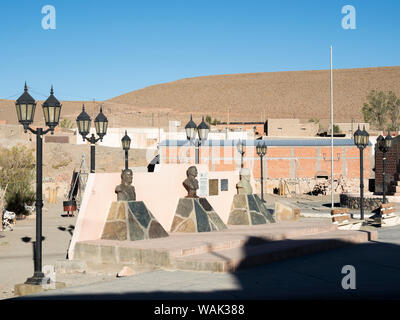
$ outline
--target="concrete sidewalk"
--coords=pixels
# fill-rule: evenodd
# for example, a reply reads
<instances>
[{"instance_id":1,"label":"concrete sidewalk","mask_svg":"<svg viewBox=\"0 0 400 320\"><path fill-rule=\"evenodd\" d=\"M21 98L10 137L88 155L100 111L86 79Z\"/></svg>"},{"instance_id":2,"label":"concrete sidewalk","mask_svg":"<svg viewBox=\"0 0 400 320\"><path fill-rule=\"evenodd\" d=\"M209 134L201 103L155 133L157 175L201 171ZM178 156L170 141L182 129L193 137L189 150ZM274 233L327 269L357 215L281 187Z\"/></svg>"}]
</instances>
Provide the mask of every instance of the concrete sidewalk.
<instances>
[{"instance_id":1,"label":"concrete sidewalk","mask_svg":"<svg viewBox=\"0 0 400 320\"><path fill-rule=\"evenodd\" d=\"M379 240L301 257L227 274L203 272L173 271L153 271L111 281L45 292L37 295L21 297L17 299L85 299L89 300L106 299L175 299L179 300L192 299L342 299L400 299L400 226L379 230ZM341 285L342 280L345 275L340 272L345 265L353 265L356 270L356 290L344 290Z\"/></svg>"}]
</instances>

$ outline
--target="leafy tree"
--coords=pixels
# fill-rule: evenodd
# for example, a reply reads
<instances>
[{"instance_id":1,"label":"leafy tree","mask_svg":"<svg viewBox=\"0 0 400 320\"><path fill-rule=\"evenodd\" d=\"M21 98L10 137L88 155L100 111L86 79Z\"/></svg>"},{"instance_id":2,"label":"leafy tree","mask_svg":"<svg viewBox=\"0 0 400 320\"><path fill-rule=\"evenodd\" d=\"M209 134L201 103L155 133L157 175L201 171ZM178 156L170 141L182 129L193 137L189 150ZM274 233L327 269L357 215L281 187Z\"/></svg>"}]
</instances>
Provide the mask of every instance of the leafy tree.
<instances>
[{"instance_id":1,"label":"leafy tree","mask_svg":"<svg viewBox=\"0 0 400 320\"><path fill-rule=\"evenodd\" d=\"M35 175L35 160L33 154L33 150L21 145L17 145L10 149L4 148L0 148L0 186L3 190L7 184L8 185L5 197L7 210L13 211L17 214L26 213L24 206L24 203L31 205L36 197L32 187Z\"/></svg>"},{"instance_id":2,"label":"leafy tree","mask_svg":"<svg viewBox=\"0 0 400 320\"><path fill-rule=\"evenodd\" d=\"M396 97L396 95L391 91L390 90L387 96L387 105L388 113L390 121L390 130L398 131L399 130L400 122L400 99Z\"/></svg>"},{"instance_id":3,"label":"leafy tree","mask_svg":"<svg viewBox=\"0 0 400 320\"><path fill-rule=\"evenodd\" d=\"M379 130L387 129L388 126L390 126L397 130L400 120L398 108L399 108L399 103L397 98L394 93L390 91L387 95L382 91L372 90L367 97L369 103L364 103L362 110L363 115L365 121L370 123L376 126ZM388 122L388 117L390 117L390 122Z\"/></svg>"}]
</instances>

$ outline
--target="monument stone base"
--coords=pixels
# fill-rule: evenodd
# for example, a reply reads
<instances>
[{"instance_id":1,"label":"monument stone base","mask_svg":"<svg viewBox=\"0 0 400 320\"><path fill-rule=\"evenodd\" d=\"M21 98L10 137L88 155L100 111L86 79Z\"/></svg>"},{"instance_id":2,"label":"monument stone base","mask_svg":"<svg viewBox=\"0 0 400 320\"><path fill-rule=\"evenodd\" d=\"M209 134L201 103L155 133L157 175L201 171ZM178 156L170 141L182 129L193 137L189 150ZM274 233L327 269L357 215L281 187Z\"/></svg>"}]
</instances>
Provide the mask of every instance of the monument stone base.
<instances>
[{"instance_id":1,"label":"monument stone base","mask_svg":"<svg viewBox=\"0 0 400 320\"><path fill-rule=\"evenodd\" d=\"M180 198L174 217L171 228L171 232L201 232L218 231L227 229L226 225L223 222L207 200L206 198Z\"/></svg>"},{"instance_id":2,"label":"monument stone base","mask_svg":"<svg viewBox=\"0 0 400 320\"><path fill-rule=\"evenodd\" d=\"M131 241L157 238L168 237L168 233L166 231L147 208L143 201L114 201L111 206L102 234L101 239L110 240L129 240Z\"/></svg>"},{"instance_id":3,"label":"monument stone base","mask_svg":"<svg viewBox=\"0 0 400 320\"><path fill-rule=\"evenodd\" d=\"M257 194L236 194L233 199L231 210L228 220L228 225L256 225L263 224L274 223L275 221L274 217L269 213L265 205Z\"/></svg>"},{"instance_id":4,"label":"monument stone base","mask_svg":"<svg viewBox=\"0 0 400 320\"><path fill-rule=\"evenodd\" d=\"M50 290L61 289L66 287L66 284L63 282L52 282L51 284L43 285L35 285L23 283L14 285L14 295L17 296L22 296L26 295L35 294L46 291Z\"/></svg>"}]
</instances>

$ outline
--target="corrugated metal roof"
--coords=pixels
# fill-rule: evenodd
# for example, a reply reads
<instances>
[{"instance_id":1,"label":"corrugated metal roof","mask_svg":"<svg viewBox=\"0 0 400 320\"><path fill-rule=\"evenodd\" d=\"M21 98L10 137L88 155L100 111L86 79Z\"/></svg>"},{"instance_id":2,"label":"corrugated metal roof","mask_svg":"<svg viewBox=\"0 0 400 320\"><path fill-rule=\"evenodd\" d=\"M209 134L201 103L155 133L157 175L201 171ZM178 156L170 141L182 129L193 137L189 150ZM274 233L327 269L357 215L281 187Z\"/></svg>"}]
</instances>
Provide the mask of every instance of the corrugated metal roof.
<instances>
[{"instance_id":1,"label":"corrugated metal roof","mask_svg":"<svg viewBox=\"0 0 400 320\"><path fill-rule=\"evenodd\" d=\"M324 139L318 138L320 139L273 139L253 140L255 139L247 140L242 140L243 144L247 146L256 146L260 142L266 143L266 146L306 146L331 146L331 139L329 138ZM208 140L204 142L203 141L202 145L209 146L236 146L239 140ZM188 140L163 140L160 144L161 147L170 146L189 146L190 144ZM355 146L353 139L333 139L334 146ZM371 143L368 144L371 146Z\"/></svg>"}]
</instances>

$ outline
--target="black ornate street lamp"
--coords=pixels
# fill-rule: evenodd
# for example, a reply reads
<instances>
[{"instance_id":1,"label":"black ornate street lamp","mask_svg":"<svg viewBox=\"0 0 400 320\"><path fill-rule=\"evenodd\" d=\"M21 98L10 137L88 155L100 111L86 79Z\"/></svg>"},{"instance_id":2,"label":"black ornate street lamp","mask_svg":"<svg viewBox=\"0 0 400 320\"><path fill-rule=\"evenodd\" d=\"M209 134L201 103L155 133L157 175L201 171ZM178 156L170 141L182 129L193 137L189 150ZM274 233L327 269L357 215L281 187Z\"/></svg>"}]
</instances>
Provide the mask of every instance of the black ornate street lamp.
<instances>
[{"instance_id":1,"label":"black ornate street lamp","mask_svg":"<svg viewBox=\"0 0 400 320\"><path fill-rule=\"evenodd\" d=\"M192 118L192 114L190 120L186 125L185 128L187 138L191 143L196 137L196 131L198 134L199 138L195 143L196 148L195 163L199 165L199 149L201 145L202 142L207 140L210 129L208 125L206 124L204 120L204 116L202 117L202 121L196 128L196 124L193 122Z\"/></svg>"},{"instance_id":2,"label":"black ornate street lamp","mask_svg":"<svg viewBox=\"0 0 400 320\"><path fill-rule=\"evenodd\" d=\"M238 151L241 155L241 168L243 168L243 163L245 151L245 145L244 141L241 141L240 138L236 146Z\"/></svg>"},{"instance_id":3,"label":"black ornate street lamp","mask_svg":"<svg viewBox=\"0 0 400 320\"><path fill-rule=\"evenodd\" d=\"M389 131L388 134L385 138L381 135L377 138L377 142L378 148L383 154L383 203L387 203L386 194L386 154L392 146L392 143L393 139L391 136Z\"/></svg>"},{"instance_id":4,"label":"black ornate street lamp","mask_svg":"<svg viewBox=\"0 0 400 320\"><path fill-rule=\"evenodd\" d=\"M128 169L128 152L130 148L131 140L129 136L127 134L127 130L125 130L125 134L123 138L121 140L122 145L123 149L125 152L125 169Z\"/></svg>"},{"instance_id":5,"label":"black ornate street lamp","mask_svg":"<svg viewBox=\"0 0 400 320\"><path fill-rule=\"evenodd\" d=\"M104 115L102 111L102 107L100 107L100 111L94 121L96 132L99 138L95 138L96 135L92 134L89 139L87 136L90 132L91 120L90 116L85 112L84 104L82 111L79 115L76 120L79 133L82 135L83 141L88 140L91 145L91 167L90 172L93 173L95 172L95 143L102 140L106 134L108 125L108 120Z\"/></svg>"},{"instance_id":6,"label":"black ornate street lamp","mask_svg":"<svg viewBox=\"0 0 400 320\"><path fill-rule=\"evenodd\" d=\"M35 100L30 95L26 84L25 82L24 92L16 101L16 110L19 123L23 125L25 134L28 130L36 135L36 212L36 237L35 248L34 275L26 280L25 284L40 285L50 283L50 278L45 278L45 277L42 271L42 209L43 205L42 192L42 136L50 132L54 135L54 128L58 125L62 106L54 95L53 86L51 87L50 96L42 105L46 126L49 128L45 130L42 128L33 129L29 126L33 123L36 106Z\"/></svg>"},{"instance_id":7,"label":"black ornate street lamp","mask_svg":"<svg viewBox=\"0 0 400 320\"><path fill-rule=\"evenodd\" d=\"M263 157L265 156L267 149L267 147L265 143L263 142L259 142L256 147L256 151L259 156L260 156L261 180L261 199L264 203L266 201L264 201L263 182Z\"/></svg>"},{"instance_id":8,"label":"black ornate street lamp","mask_svg":"<svg viewBox=\"0 0 400 320\"><path fill-rule=\"evenodd\" d=\"M364 220L364 192L363 173L363 152L365 148L368 145L369 141L369 135L364 126L363 131L361 131L359 125L358 128L355 132L354 135L354 142L359 149L360 151L360 212L361 220Z\"/></svg>"}]
</instances>

